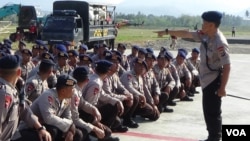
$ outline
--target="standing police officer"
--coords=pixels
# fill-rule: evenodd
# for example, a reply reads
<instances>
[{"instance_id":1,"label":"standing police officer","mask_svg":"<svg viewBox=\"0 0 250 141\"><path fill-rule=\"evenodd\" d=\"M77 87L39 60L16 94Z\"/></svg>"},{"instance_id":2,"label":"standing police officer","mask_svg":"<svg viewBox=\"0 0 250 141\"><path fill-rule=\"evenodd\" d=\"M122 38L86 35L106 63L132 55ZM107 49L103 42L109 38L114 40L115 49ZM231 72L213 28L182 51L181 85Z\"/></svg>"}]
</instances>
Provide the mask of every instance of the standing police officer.
<instances>
[{"instance_id":1,"label":"standing police officer","mask_svg":"<svg viewBox=\"0 0 250 141\"><path fill-rule=\"evenodd\" d=\"M226 96L226 87L229 77L230 72L230 68L231 61L230 63L229 49L227 41L223 34L219 29L219 26L221 22L222 13L215 11L207 11L202 14L203 23L201 31L191 32L180 30L179 31L165 30L167 34L178 36L180 37L191 38L202 42L200 48L200 56L201 60L200 67L200 80L203 93L203 110L206 124L208 132L208 137L207 141L219 141L221 137L222 133L222 129L221 104L221 97Z\"/></svg>"}]
</instances>

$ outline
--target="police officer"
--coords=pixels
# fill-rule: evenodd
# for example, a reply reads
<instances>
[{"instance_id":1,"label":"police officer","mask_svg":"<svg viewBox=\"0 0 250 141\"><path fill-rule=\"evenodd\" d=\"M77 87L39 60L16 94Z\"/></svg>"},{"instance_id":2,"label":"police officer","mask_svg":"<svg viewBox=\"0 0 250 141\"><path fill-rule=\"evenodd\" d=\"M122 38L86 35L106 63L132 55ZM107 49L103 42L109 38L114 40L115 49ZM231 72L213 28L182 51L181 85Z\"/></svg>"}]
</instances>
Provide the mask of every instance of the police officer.
<instances>
[{"instance_id":1,"label":"police officer","mask_svg":"<svg viewBox=\"0 0 250 141\"><path fill-rule=\"evenodd\" d=\"M82 141L82 134L80 130L76 129L74 124L71 118L71 110L70 108L71 98L73 94L74 87L76 83L76 81L72 76L68 75L60 75L56 84L56 88L50 89L45 91L32 103L31 108L31 109L35 115L39 118L39 120L45 127L50 133L53 141L66 140ZM27 128L27 125L20 125L20 131L21 130Z\"/></svg>"},{"instance_id":2,"label":"police officer","mask_svg":"<svg viewBox=\"0 0 250 141\"><path fill-rule=\"evenodd\" d=\"M14 54L17 55L19 55L21 58L22 54L22 51L25 47L26 49L26 43L23 41L19 41L18 47L18 51L17 49Z\"/></svg>"},{"instance_id":3,"label":"police officer","mask_svg":"<svg viewBox=\"0 0 250 141\"><path fill-rule=\"evenodd\" d=\"M208 137L207 141L219 141L221 137L222 124L221 109L221 98L226 95L226 86L229 78L230 70L230 63L231 65L229 54L229 49L227 41L223 34L219 29L223 13L216 11L206 11L201 16L203 20L202 30L197 32L179 31L166 30L166 34L175 35L180 37L191 38L201 42L200 51L200 57L201 61L200 66L200 79L203 95L203 108L205 120L208 132Z\"/></svg>"},{"instance_id":4,"label":"police officer","mask_svg":"<svg viewBox=\"0 0 250 141\"><path fill-rule=\"evenodd\" d=\"M22 107L21 113L19 113L19 100L17 91L15 88L16 83L18 79L21 75L20 60L18 56L16 55L8 55L0 59L0 116L0 140L3 141L10 141L17 127L19 120L23 120L26 123L30 125L33 129L37 129L38 132L35 131L37 140L41 140L43 139L47 141L48 141L52 140L49 134L46 130L43 129L36 116L35 117L31 111L30 111L29 107ZM36 134L38 133L39 135Z\"/></svg>"},{"instance_id":5,"label":"police officer","mask_svg":"<svg viewBox=\"0 0 250 141\"><path fill-rule=\"evenodd\" d=\"M98 108L102 116L101 124L102 123L109 127L115 128L121 126L121 122L115 123L117 116L121 116L123 113L124 109L123 105L121 101L105 93L102 88L103 86L103 82L104 78L106 78L108 72L113 63L110 62L106 60L101 60L97 62L96 61L95 74L91 75L90 78L89 82L83 91L83 98L90 103Z\"/></svg>"},{"instance_id":6,"label":"police officer","mask_svg":"<svg viewBox=\"0 0 250 141\"><path fill-rule=\"evenodd\" d=\"M24 81L26 81L27 78L29 73L30 72L35 68L34 64L31 62L32 52L28 49L23 49L21 52L22 60L21 64L22 74L21 76Z\"/></svg>"},{"instance_id":7,"label":"police officer","mask_svg":"<svg viewBox=\"0 0 250 141\"><path fill-rule=\"evenodd\" d=\"M77 81L77 83L75 87L74 93L71 99L71 109L72 117L73 121L77 128L78 128L82 131L84 140L89 140L89 134L90 134L94 133L94 137L95 136L99 139L107 138L111 136L111 132L108 127L100 123L101 117L101 115L98 109L94 106L83 99L82 95L82 91L88 82L89 81L88 76L89 75L88 70L84 67L77 67L73 72L73 76ZM91 117L91 121L90 118L87 117Z\"/></svg>"},{"instance_id":8,"label":"police officer","mask_svg":"<svg viewBox=\"0 0 250 141\"><path fill-rule=\"evenodd\" d=\"M123 85L120 81L120 79L117 73L119 69L119 64L121 61L121 57L114 52L113 53L109 51L110 52L106 52L105 59L113 63L112 67L111 67L109 72L107 76L104 80L103 89L105 92L106 93L118 99L123 102L124 108L124 114L122 115L126 115L128 111L132 108L136 108L137 105L134 105L133 102L133 96ZM124 128L122 129L120 125L120 128L113 129L113 131L118 132L126 131L128 129Z\"/></svg>"},{"instance_id":9,"label":"police officer","mask_svg":"<svg viewBox=\"0 0 250 141\"><path fill-rule=\"evenodd\" d=\"M82 54L86 54L88 49L88 46L84 44L80 44L82 45L79 45L79 50L78 48L79 55Z\"/></svg>"},{"instance_id":10,"label":"police officer","mask_svg":"<svg viewBox=\"0 0 250 141\"><path fill-rule=\"evenodd\" d=\"M123 68L127 71L131 70L130 69L130 68L127 57L125 54L126 49L126 45L122 43L118 43L117 50L118 51L120 52L122 57L121 58L121 63L120 63Z\"/></svg>"},{"instance_id":11,"label":"police officer","mask_svg":"<svg viewBox=\"0 0 250 141\"><path fill-rule=\"evenodd\" d=\"M91 58L88 54L80 54L79 57L79 61L77 65L80 66L82 66L88 69L89 73L90 74L94 74L94 71L92 67L93 60Z\"/></svg>"},{"instance_id":12,"label":"police officer","mask_svg":"<svg viewBox=\"0 0 250 141\"><path fill-rule=\"evenodd\" d=\"M175 82L170 72L166 67L167 63L167 57L165 53L163 54L159 54L157 57L157 63L154 67L153 70L157 81L158 81L161 92L160 99L158 106L159 111L162 112L162 111L167 112L173 112L173 109L169 108L168 108L167 104L169 96L175 85Z\"/></svg>"},{"instance_id":13,"label":"police officer","mask_svg":"<svg viewBox=\"0 0 250 141\"><path fill-rule=\"evenodd\" d=\"M128 63L129 61L130 69L133 65L134 64L130 62L133 62L131 61L138 57L138 52L140 47L136 45L134 45L132 46L132 50L131 55L130 53L127 57Z\"/></svg>"},{"instance_id":14,"label":"police officer","mask_svg":"<svg viewBox=\"0 0 250 141\"><path fill-rule=\"evenodd\" d=\"M49 59L43 59L39 66L39 70L35 75L31 77L26 81L25 86L23 90L24 93L26 98L31 102L32 102L38 97L46 90L49 89L48 85L47 80L51 75L53 73L54 65L55 65L53 61Z\"/></svg>"},{"instance_id":15,"label":"police officer","mask_svg":"<svg viewBox=\"0 0 250 141\"><path fill-rule=\"evenodd\" d=\"M159 100L160 94L161 94L159 85L156 79L152 67L153 69L156 59L156 57L152 51L151 50L146 54L146 58L145 60L147 64L148 68L147 72L145 73L143 78L144 84L144 90L146 97L147 103L149 103L152 107L154 111L155 115L155 119L158 119L160 116L160 111L158 109L157 105L159 104Z\"/></svg>"},{"instance_id":16,"label":"police officer","mask_svg":"<svg viewBox=\"0 0 250 141\"><path fill-rule=\"evenodd\" d=\"M147 69L147 65L145 61L140 58L136 58L134 62L134 66L132 70L125 73L120 77L120 79L123 84L128 91L133 94L134 103L138 105L137 106L135 110L130 110L128 114L129 116L128 118L124 119L123 125L134 128L138 128L138 124L134 121L132 120L132 116L130 115L139 115L143 117L144 118L148 118L148 119L153 121L156 120L155 113L152 107L147 103L145 95L143 88L143 80L142 76L146 73Z\"/></svg>"},{"instance_id":17,"label":"police officer","mask_svg":"<svg viewBox=\"0 0 250 141\"><path fill-rule=\"evenodd\" d=\"M68 53L67 51L69 58L69 59L68 63L71 68L74 69L77 67L79 53L75 50L68 50Z\"/></svg>"},{"instance_id":18,"label":"police officer","mask_svg":"<svg viewBox=\"0 0 250 141\"><path fill-rule=\"evenodd\" d=\"M55 73L57 77L63 74L70 74L73 70L68 64L67 62L69 57L67 52L59 52L57 56L58 56L57 64L55 68L56 73Z\"/></svg>"}]
</instances>

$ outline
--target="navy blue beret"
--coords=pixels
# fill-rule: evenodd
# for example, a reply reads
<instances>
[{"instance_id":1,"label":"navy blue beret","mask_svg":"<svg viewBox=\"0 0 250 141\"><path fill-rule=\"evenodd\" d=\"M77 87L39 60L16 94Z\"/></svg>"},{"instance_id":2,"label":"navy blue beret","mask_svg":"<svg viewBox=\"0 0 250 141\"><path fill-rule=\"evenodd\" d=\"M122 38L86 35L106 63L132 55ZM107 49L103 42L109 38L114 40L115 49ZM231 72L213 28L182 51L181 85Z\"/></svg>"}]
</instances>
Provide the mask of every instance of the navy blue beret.
<instances>
[{"instance_id":1,"label":"navy blue beret","mask_svg":"<svg viewBox=\"0 0 250 141\"><path fill-rule=\"evenodd\" d=\"M62 74L64 75L60 75L57 79L56 87L57 86L74 86L77 82L73 77L67 74Z\"/></svg>"},{"instance_id":2,"label":"navy blue beret","mask_svg":"<svg viewBox=\"0 0 250 141\"><path fill-rule=\"evenodd\" d=\"M4 42L3 47L11 49L12 48L11 44L7 43L5 43Z\"/></svg>"},{"instance_id":3,"label":"navy blue beret","mask_svg":"<svg viewBox=\"0 0 250 141\"><path fill-rule=\"evenodd\" d=\"M144 59L138 58L136 58L135 61L135 63L142 64L143 64L143 65L147 70L148 68L147 64Z\"/></svg>"},{"instance_id":4,"label":"navy blue beret","mask_svg":"<svg viewBox=\"0 0 250 141\"><path fill-rule=\"evenodd\" d=\"M147 50L146 49L141 47L139 50L139 52L145 54L146 56Z\"/></svg>"},{"instance_id":5,"label":"navy blue beret","mask_svg":"<svg viewBox=\"0 0 250 141\"><path fill-rule=\"evenodd\" d=\"M39 49L45 50L48 51L49 50L47 46L44 44L43 45L39 45Z\"/></svg>"},{"instance_id":6,"label":"navy blue beret","mask_svg":"<svg viewBox=\"0 0 250 141\"><path fill-rule=\"evenodd\" d=\"M5 43L12 44L12 41L9 39L3 39L4 45Z\"/></svg>"},{"instance_id":7,"label":"navy blue beret","mask_svg":"<svg viewBox=\"0 0 250 141\"><path fill-rule=\"evenodd\" d=\"M147 49L146 47L146 51L149 53L155 54L154 53L154 52L152 48L148 47Z\"/></svg>"},{"instance_id":8,"label":"navy blue beret","mask_svg":"<svg viewBox=\"0 0 250 141\"><path fill-rule=\"evenodd\" d=\"M140 47L136 45L133 45L132 48L138 50L140 49Z\"/></svg>"},{"instance_id":9,"label":"navy blue beret","mask_svg":"<svg viewBox=\"0 0 250 141\"><path fill-rule=\"evenodd\" d=\"M146 55L146 58L151 58L156 59L156 57L153 53L149 53L149 51Z\"/></svg>"},{"instance_id":10,"label":"navy blue beret","mask_svg":"<svg viewBox=\"0 0 250 141\"><path fill-rule=\"evenodd\" d=\"M0 52L0 58L1 58L7 55L5 52L1 51Z\"/></svg>"},{"instance_id":11,"label":"navy blue beret","mask_svg":"<svg viewBox=\"0 0 250 141\"><path fill-rule=\"evenodd\" d=\"M75 68L75 70L73 72L73 77L76 79L86 78L87 75L88 77L89 72L87 68L85 67L79 67Z\"/></svg>"},{"instance_id":12,"label":"navy blue beret","mask_svg":"<svg viewBox=\"0 0 250 141\"><path fill-rule=\"evenodd\" d=\"M78 47L81 49L88 50L88 46L84 44L82 44Z\"/></svg>"},{"instance_id":13,"label":"navy blue beret","mask_svg":"<svg viewBox=\"0 0 250 141\"><path fill-rule=\"evenodd\" d=\"M122 57L122 56L120 52L116 50L112 50L111 52L120 57Z\"/></svg>"},{"instance_id":14,"label":"navy blue beret","mask_svg":"<svg viewBox=\"0 0 250 141\"><path fill-rule=\"evenodd\" d=\"M60 51L61 52L66 52L67 50L65 45L61 44L56 44L56 49Z\"/></svg>"},{"instance_id":15,"label":"navy blue beret","mask_svg":"<svg viewBox=\"0 0 250 141\"><path fill-rule=\"evenodd\" d=\"M5 46L4 45L1 49L1 51L7 54L11 54L10 48L8 48Z\"/></svg>"},{"instance_id":16,"label":"navy blue beret","mask_svg":"<svg viewBox=\"0 0 250 141\"><path fill-rule=\"evenodd\" d=\"M32 52L28 49L23 49L21 52L25 54L30 54L28 55L32 56Z\"/></svg>"},{"instance_id":17,"label":"navy blue beret","mask_svg":"<svg viewBox=\"0 0 250 141\"><path fill-rule=\"evenodd\" d=\"M41 64L44 64L54 66L56 64L52 61L54 60L48 59L43 59L41 62Z\"/></svg>"},{"instance_id":18,"label":"navy blue beret","mask_svg":"<svg viewBox=\"0 0 250 141\"><path fill-rule=\"evenodd\" d=\"M9 55L2 57L0 60L0 69L15 69L20 66L20 59L18 55Z\"/></svg>"},{"instance_id":19,"label":"navy blue beret","mask_svg":"<svg viewBox=\"0 0 250 141\"><path fill-rule=\"evenodd\" d=\"M41 40L37 40L34 42L38 45L45 45L45 43Z\"/></svg>"},{"instance_id":20,"label":"navy blue beret","mask_svg":"<svg viewBox=\"0 0 250 141\"><path fill-rule=\"evenodd\" d=\"M160 49L160 52L164 52L167 51L167 48L162 46Z\"/></svg>"},{"instance_id":21,"label":"navy blue beret","mask_svg":"<svg viewBox=\"0 0 250 141\"><path fill-rule=\"evenodd\" d=\"M49 59L53 61L54 61L54 56L53 58L52 54L48 53L43 53L42 55L42 59Z\"/></svg>"},{"instance_id":22,"label":"navy blue beret","mask_svg":"<svg viewBox=\"0 0 250 141\"><path fill-rule=\"evenodd\" d=\"M67 52L59 52L58 55L58 59L60 57L64 57L68 58L69 57Z\"/></svg>"},{"instance_id":23,"label":"navy blue beret","mask_svg":"<svg viewBox=\"0 0 250 141\"><path fill-rule=\"evenodd\" d=\"M110 61L111 60L119 60L117 61L121 62L121 53L120 55L118 51L106 51L108 50L104 51L104 53L105 59Z\"/></svg>"},{"instance_id":24,"label":"navy blue beret","mask_svg":"<svg viewBox=\"0 0 250 141\"><path fill-rule=\"evenodd\" d=\"M70 50L66 53L68 53L68 56L79 56L79 53L75 50Z\"/></svg>"},{"instance_id":25,"label":"navy blue beret","mask_svg":"<svg viewBox=\"0 0 250 141\"><path fill-rule=\"evenodd\" d=\"M178 50L179 53L181 51L185 53L185 55L188 55L188 51L184 48L181 48L179 49Z\"/></svg>"},{"instance_id":26,"label":"navy blue beret","mask_svg":"<svg viewBox=\"0 0 250 141\"><path fill-rule=\"evenodd\" d=\"M26 46L26 43L23 41L19 41L19 44L25 46Z\"/></svg>"},{"instance_id":27,"label":"navy blue beret","mask_svg":"<svg viewBox=\"0 0 250 141\"><path fill-rule=\"evenodd\" d=\"M101 60L99 61L98 61L94 64L96 64L96 67L103 68L104 71L108 70L113 64L112 62L105 60Z\"/></svg>"},{"instance_id":28,"label":"navy blue beret","mask_svg":"<svg viewBox=\"0 0 250 141\"><path fill-rule=\"evenodd\" d=\"M221 22L222 14L221 12L217 11L206 11L208 12L204 12L201 17L202 17L202 19L208 22L219 23Z\"/></svg>"},{"instance_id":29,"label":"navy blue beret","mask_svg":"<svg viewBox=\"0 0 250 141\"><path fill-rule=\"evenodd\" d=\"M62 43L66 46L69 46L73 44L69 41L65 41Z\"/></svg>"},{"instance_id":30,"label":"navy blue beret","mask_svg":"<svg viewBox=\"0 0 250 141\"><path fill-rule=\"evenodd\" d=\"M86 54L80 54L79 58L80 60L93 62L92 58L88 55Z\"/></svg>"},{"instance_id":31,"label":"navy blue beret","mask_svg":"<svg viewBox=\"0 0 250 141\"><path fill-rule=\"evenodd\" d=\"M192 52L195 52L199 54L200 53L200 49L198 48L194 48L193 47Z\"/></svg>"},{"instance_id":32,"label":"navy blue beret","mask_svg":"<svg viewBox=\"0 0 250 141\"><path fill-rule=\"evenodd\" d=\"M166 51L165 54L166 58L169 60L173 59L174 58L173 54L169 51Z\"/></svg>"},{"instance_id":33,"label":"navy blue beret","mask_svg":"<svg viewBox=\"0 0 250 141\"><path fill-rule=\"evenodd\" d=\"M179 51L178 54L179 56L185 59L187 54L183 51Z\"/></svg>"}]
</instances>

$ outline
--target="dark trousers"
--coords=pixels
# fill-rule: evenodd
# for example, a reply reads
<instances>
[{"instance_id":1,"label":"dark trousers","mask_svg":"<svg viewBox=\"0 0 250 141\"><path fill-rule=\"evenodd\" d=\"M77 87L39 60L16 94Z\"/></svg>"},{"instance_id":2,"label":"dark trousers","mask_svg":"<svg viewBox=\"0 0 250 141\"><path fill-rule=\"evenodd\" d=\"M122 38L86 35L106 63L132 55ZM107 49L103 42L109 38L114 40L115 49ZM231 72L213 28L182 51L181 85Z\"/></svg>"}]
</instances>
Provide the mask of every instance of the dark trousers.
<instances>
[{"instance_id":1,"label":"dark trousers","mask_svg":"<svg viewBox=\"0 0 250 141\"><path fill-rule=\"evenodd\" d=\"M16 140L12 140L15 141L40 141L38 134L38 132L34 129L29 128L31 129L25 129L20 131L20 133L22 137ZM63 136L63 132L58 129L57 127L49 125L43 125L47 128L45 129L50 133L52 140L53 141L63 141L66 139ZM78 129L77 130L76 128L75 133L73 141L81 141L83 140L83 136L82 132Z\"/></svg>"},{"instance_id":2,"label":"dark trousers","mask_svg":"<svg viewBox=\"0 0 250 141\"><path fill-rule=\"evenodd\" d=\"M131 120L137 107L139 103L139 96L134 95L133 98L133 104L131 107L127 107L125 104L124 106L125 111L124 109L123 119L126 120Z\"/></svg>"},{"instance_id":3,"label":"dark trousers","mask_svg":"<svg viewBox=\"0 0 250 141\"><path fill-rule=\"evenodd\" d=\"M221 105L221 96L220 98L217 94L217 91L219 87L219 81L220 83L219 77L217 78L205 88L203 90L203 100L202 98L203 106L203 111L206 124L208 132L208 140L211 141L219 141L220 138L222 134L221 132L222 128Z\"/></svg>"}]
</instances>

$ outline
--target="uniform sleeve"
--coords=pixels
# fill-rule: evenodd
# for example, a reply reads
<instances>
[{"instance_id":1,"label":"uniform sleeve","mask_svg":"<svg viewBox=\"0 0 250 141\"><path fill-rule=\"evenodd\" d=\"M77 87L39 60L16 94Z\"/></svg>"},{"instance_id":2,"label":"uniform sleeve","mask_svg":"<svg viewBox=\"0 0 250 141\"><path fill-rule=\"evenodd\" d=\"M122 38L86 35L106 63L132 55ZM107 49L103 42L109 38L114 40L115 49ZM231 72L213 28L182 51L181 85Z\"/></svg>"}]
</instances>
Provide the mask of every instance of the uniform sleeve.
<instances>
[{"instance_id":1,"label":"uniform sleeve","mask_svg":"<svg viewBox=\"0 0 250 141\"><path fill-rule=\"evenodd\" d=\"M32 96L36 95L36 88L34 82L27 82L25 85L24 91L25 93L25 97L26 95L27 99L31 100Z\"/></svg>"},{"instance_id":2,"label":"uniform sleeve","mask_svg":"<svg viewBox=\"0 0 250 141\"><path fill-rule=\"evenodd\" d=\"M134 77L130 74L125 73L125 74L122 75L120 79L122 83L128 91L134 95L143 95L143 94L139 92L139 91L134 88L132 79L134 79L131 77Z\"/></svg>"},{"instance_id":3,"label":"uniform sleeve","mask_svg":"<svg viewBox=\"0 0 250 141\"><path fill-rule=\"evenodd\" d=\"M222 65L222 66L226 64L230 64L231 62L230 61L229 50L228 45L224 44L220 44L222 45L218 45L217 50L218 55L220 59L220 65Z\"/></svg>"},{"instance_id":4,"label":"uniform sleeve","mask_svg":"<svg viewBox=\"0 0 250 141\"><path fill-rule=\"evenodd\" d=\"M89 82L89 83L85 89L82 96L83 96L85 100L89 102L89 103L93 105L97 105L98 99L102 88L100 88L100 86L96 83Z\"/></svg>"},{"instance_id":5,"label":"uniform sleeve","mask_svg":"<svg viewBox=\"0 0 250 141\"><path fill-rule=\"evenodd\" d=\"M172 90L174 88L176 83L175 82L175 81L172 76L169 70L167 68L168 73L166 77L167 77L167 81L169 82L167 86L169 86Z\"/></svg>"},{"instance_id":6,"label":"uniform sleeve","mask_svg":"<svg viewBox=\"0 0 250 141\"><path fill-rule=\"evenodd\" d=\"M0 90L0 134L3 130L2 128L3 123L5 120L10 107L12 103L12 99L11 95L5 93L4 91Z\"/></svg>"},{"instance_id":7,"label":"uniform sleeve","mask_svg":"<svg viewBox=\"0 0 250 141\"><path fill-rule=\"evenodd\" d=\"M77 127L80 127L85 129L89 132L88 133L93 130L93 125L92 125L88 123L87 123L80 118L79 117L78 107L80 104L80 97L77 96L77 94L74 94L71 99L71 107L72 119L74 123Z\"/></svg>"},{"instance_id":8,"label":"uniform sleeve","mask_svg":"<svg viewBox=\"0 0 250 141\"><path fill-rule=\"evenodd\" d=\"M151 94L149 89L147 85L148 84L144 84L143 86L144 94L146 98L147 103L152 104L154 103L154 101ZM145 81L144 80L144 82L145 82Z\"/></svg>"},{"instance_id":9,"label":"uniform sleeve","mask_svg":"<svg viewBox=\"0 0 250 141\"><path fill-rule=\"evenodd\" d=\"M42 94L40 99L39 97L39 102L38 104L39 110L41 113L43 119L46 124L52 125L56 127L62 131L64 133L68 131L73 122L71 119L63 118L56 116L57 112L54 108L53 103L55 103L55 99L54 96L48 93L43 93L43 96Z\"/></svg>"},{"instance_id":10,"label":"uniform sleeve","mask_svg":"<svg viewBox=\"0 0 250 141\"><path fill-rule=\"evenodd\" d=\"M154 72L152 72L153 78L152 76L153 80L153 83L151 87L152 87L152 90L153 94L158 95L162 94L161 93L160 89L159 84L154 74Z\"/></svg>"},{"instance_id":11,"label":"uniform sleeve","mask_svg":"<svg viewBox=\"0 0 250 141\"><path fill-rule=\"evenodd\" d=\"M111 96L107 94L102 90L101 91L99 100L103 102L104 103L109 103L113 105L115 105L119 100L118 99Z\"/></svg>"}]
</instances>

